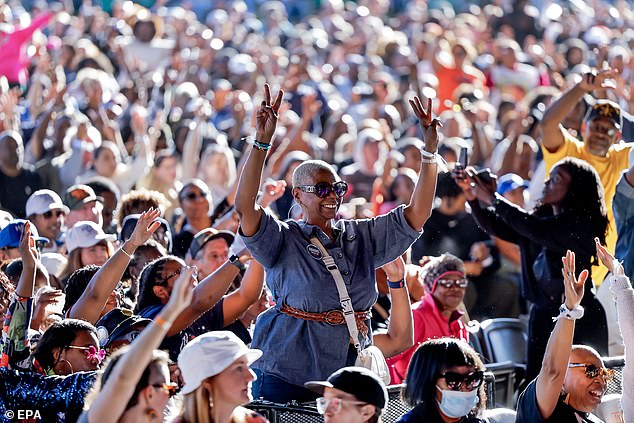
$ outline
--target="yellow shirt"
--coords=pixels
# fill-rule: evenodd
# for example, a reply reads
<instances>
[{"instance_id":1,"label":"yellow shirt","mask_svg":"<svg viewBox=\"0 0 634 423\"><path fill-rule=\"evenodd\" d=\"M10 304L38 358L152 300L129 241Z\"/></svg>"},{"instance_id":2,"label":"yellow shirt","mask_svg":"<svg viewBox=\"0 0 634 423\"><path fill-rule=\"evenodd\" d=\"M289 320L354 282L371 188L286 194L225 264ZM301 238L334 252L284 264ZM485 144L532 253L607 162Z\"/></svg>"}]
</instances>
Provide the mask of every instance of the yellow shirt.
<instances>
[{"instance_id":1,"label":"yellow shirt","mask_svg":"<svg viewBox=\"0 0 634 423\"><path fill-rule=\"evenodd\" d=\"M617 234L612 207L613 198L615 194L616 187L622 172L630 167L630 155L634 149L634 143L625 143L613 144L604 158L590 153L585 147L584 143L574 138L567 130L560 126L564 139L564 144L555 152L551 153L546 148L542 147L546 169L546 175L548 175L554 164L565 157L574 157L588 162L597 172L603 185L609 223L608 230L606 234L606 247L613 254L617 238ZM600 266L594 266L591 271L595 285L599 286L607 274L607 268Z\"/></svg>"}]
</instances>

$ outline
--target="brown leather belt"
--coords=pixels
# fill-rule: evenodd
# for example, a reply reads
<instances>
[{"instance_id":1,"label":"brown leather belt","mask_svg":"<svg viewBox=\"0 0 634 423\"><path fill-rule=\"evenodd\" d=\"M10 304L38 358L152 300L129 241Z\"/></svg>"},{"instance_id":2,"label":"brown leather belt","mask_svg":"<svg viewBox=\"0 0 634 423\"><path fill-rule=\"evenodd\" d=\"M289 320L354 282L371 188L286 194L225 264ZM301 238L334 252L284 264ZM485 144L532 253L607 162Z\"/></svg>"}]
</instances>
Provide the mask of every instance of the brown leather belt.
<instances>
[{"instance_id":1,"label":"brown leather belt","mask_svg":"<svg viewBox=\"0 0 634 423\"><path fill-rule=\"evenodd\" d=\"M308 312L291 307L285 304L283 304L279 310L283 313L296 318L300 318L306 320L317 321L326 323L330 325L339 325L346 324L343 312L340 310L330 310L326 312L319 313L313 312ZM372 315L371 311L365 311L363 312L355 312L354 314L358 329L364 337L368 335L369 329L364 320L370 319Z\"/></svg>"}]
</instances>

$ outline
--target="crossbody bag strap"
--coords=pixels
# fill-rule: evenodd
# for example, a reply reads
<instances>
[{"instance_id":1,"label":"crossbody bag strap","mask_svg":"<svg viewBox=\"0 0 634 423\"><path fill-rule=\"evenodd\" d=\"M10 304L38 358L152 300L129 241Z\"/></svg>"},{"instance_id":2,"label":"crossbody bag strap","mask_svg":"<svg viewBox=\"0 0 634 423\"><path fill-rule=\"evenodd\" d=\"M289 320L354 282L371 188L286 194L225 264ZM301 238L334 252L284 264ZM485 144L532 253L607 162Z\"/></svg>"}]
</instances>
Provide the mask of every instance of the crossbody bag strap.
<instances>
[{"instance_id":1,"label":"crossbody bag strap","mask_svg":"<svg viewBox=\"0 0 634 423\"><path fill-rule=\"evenodd\" d=\"M345 321L357 352L361 352L361 345L359 341L359 335L351 299L350 298L342 276L334 259L328 253L324 246L316 237L312 237L310 242L314 245L321 251L323 262L335 281L339 296Z\"/></svg>"}]
</instances>

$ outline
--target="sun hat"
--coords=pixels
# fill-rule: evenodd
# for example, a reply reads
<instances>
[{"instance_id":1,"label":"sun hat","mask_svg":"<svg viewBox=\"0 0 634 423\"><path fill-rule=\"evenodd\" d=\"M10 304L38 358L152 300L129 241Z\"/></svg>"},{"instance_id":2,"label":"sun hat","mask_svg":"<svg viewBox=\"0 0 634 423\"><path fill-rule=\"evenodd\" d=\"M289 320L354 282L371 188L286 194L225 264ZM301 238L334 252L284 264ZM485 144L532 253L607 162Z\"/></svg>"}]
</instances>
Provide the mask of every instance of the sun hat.
<instances>
[{"instance_id":1,"label":"sun hat","mask_svg":"<svg viewBox=\"0 0 634 423\"><path fill-rule=\"evenodd\" d=\"M56 192L48 189L41 189L32 193L27 200L26 205L26 216L30 216L36 214L43 214L52 210L62 210L65 214L69 214L69 209L62 201L62 200Z\"/></svg>"},{"instance_id":2,"label":"sun hat","mask_svg":"<svg viewBox=\"0 0 634 423\"><path fill-rule=\"evenodd\" d=\"M93 246L104 240L113 241L117 238L114 235L106 234L103 230L101 226L91 221L79 221L66 233L66 246L69 254L74 250L78 248L85 248Z\"/></svg>"},{"instance_id":3,"label":"sun hat","mask_svg":"<svg viewBox=\"0 0 634 423\"><path fill-rule=\"evenodd\" d=\"M263 351L255 349L249 349L234 333L227 331L214 331L198 336L186 345L179 354L178 363L185 384L181 391L182 394L189 394L198 388L204 380L223 371L239 358L246 356L249 365L261 357Z\"/></svg>"}]
</instances>

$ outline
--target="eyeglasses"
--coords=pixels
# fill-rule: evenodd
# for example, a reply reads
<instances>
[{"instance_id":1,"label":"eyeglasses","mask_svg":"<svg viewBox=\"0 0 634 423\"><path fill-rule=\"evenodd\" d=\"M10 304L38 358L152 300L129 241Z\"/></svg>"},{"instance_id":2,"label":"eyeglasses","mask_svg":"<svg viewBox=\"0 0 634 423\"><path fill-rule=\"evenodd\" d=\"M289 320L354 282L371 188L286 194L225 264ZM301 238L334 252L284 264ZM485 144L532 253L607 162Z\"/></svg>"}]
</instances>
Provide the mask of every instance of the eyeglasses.
<instances>
[{"instance_id":1,"label":"eyeglasses","mask_svg":"<svg viewBox=\"0 0 634 423\"><path fill-rule=\"evenodd\" d=\"M347 193L348 189L348 185L345 181L340 181L332 184L325 182L320 182L314 185L301 185L296 187L304 192L313 193L320 198L324 198L328 196L330 192L334 192L337 197L341 198Z\"/></svg>"},{"instance_id":2,"label":"eyeglasses","mask_svg":"<svg viewBox=\"0 0 634 423\"><path fill-rule=\"evenodd\" d=\"M150 385L155 388L164 390L167 393L169 397L172 397L176 395L178 391L178 385L175 383L159 383L155 384Z\"/></svg>"},{"instance_id":3,"label":"eyeglasses","mask_svg":"<svg viewBox=\"0 0 634 423\"><path fill-rule=\"evenodd\" d=\"M328 398L320 397L316 399L317 411L318 409L319 414L323 415L330 409L333 414L338 414L341 410L343 402L349 403L355 405L364 405L368 403L357 401L351 400L347 400L340 398Z\"/></svg>"},{"instance_id":4,"label":"eyeglasses","mask_svg":"<svg viewBox=\"0 0 634 423\"><path fill-rule=\"evenodd\" d=\"M190 200L190 201L194 201L198 198L202 198L204 199L206 198L208 194L206 192L202 192L198 193L198 192L191 191L184 195L184 198Z\"/></svg>"},{"instance_id":5,"label":"eyeglasses","mask_svg":"<svg viewBox=\"0 0 634 423\"><path fill-rule=\"evenodd\" d=\"M64 213L62 210L49 210L42 214L44 218L49 219L54 216L57 218L65 214Z\"/></svg>"},{"instance_id":6,"label":"eyeglasses","mask_svg":"<svg viewBox=\"0 0 634 423\"><path fill-rule=\"evenodd\" d=\"M456 280L446 279L441 279L437 280L437 284L443 287L448 289L453 287L466 288L468 285L468 280L465 278Z\"/></svg>"},{"instance_id":7,"label":"eyeglasses","mask_svg":"<svg viewBox=\"0 0 634 423\"><path fill-rule=\"evenodd\" d=\"M600 375L606 383L610 383L614 378L614 370L603 367L600 368L593 364L585 363L571 363L567 366L570 368L583 367L585 368L584 372L587 378L593 379Z\"/></svg>"},{"instance_id":8,"label":"eyeglasses","mask_svg":"<svg viewBox=\"0 0 634 423\"><path fill-rule=\"evenodd\" d=\"M170 279L181 274L181 269L179 268L178 270L172 273L167 276L162 280L161 281L156 283L155 285L160 286L167 285Z\"/></svg>"},{"instance_id":9,"label":"eyeglasses","mask_svg":"<svg viewBox=\"0 0 634 423\"><path fill-rule=\"evenodd\" d=\"M68 349L77 349L82 350L87 359L94 361L94 360L98 361L98 364L101 364L106 355L106 351L102 349L99 349L93 345L87 347L81 346L75 346L71 345L66 347Z\"/></svg>"},{"instance_id":10,"label":"eyeglasses","mask_svg":"<svg viewBox=\"0 0 634 423\"><path fill-rule=\"evenodd\" d=\"M446 382L449 389L456 391L461 389L462 386L465 386L468 390L472 390L476 389L480 387L483 381L484 373L483 371L478 371L467 374L465 374L454 372L446 372L441 374L439 378L444 378Z\"/></svg>"}]
</instances>

